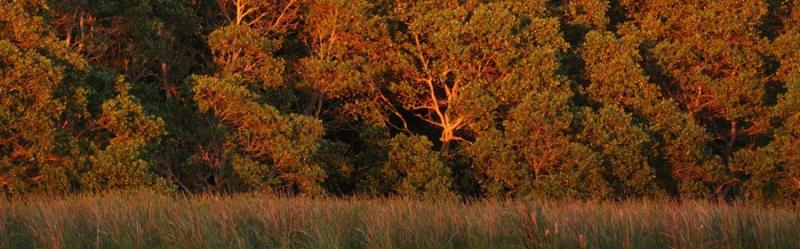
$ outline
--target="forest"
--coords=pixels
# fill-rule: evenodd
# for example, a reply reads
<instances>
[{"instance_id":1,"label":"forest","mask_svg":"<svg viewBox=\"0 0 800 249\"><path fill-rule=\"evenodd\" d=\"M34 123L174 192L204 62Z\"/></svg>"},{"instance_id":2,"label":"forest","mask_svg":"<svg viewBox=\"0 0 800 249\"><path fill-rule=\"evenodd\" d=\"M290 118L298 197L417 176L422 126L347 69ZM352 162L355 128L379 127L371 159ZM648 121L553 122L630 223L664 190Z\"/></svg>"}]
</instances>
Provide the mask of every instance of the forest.
<instances>
[{"instance_id":1,"label":"forest","mask_svg":"<svg viewBox=\"0 0 800 249\"><path fill-rule=\"evenodd\" d=\"M557 200L619 200L642 199L742 201L793 206L800 200L800 0L193 0L0 0L0 195L95 193L133 189L192 194L251 192L299 196L397 196L414 199L521 198L533 197Z\"/></svg>"}]
</instances>

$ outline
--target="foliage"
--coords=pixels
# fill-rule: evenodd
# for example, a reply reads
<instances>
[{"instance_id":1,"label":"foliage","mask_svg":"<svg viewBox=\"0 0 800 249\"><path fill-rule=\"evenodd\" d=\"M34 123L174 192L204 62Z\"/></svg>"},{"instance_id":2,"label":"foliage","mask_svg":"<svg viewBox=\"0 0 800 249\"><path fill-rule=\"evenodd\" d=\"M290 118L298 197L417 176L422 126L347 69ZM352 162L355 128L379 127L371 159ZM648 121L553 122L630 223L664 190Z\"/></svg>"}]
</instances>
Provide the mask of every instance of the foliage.
<instances>
[{"instance_id":1,"label":"foliage","mask_svg":"<svg viewBox=\"0 0 800 249\"><path fill-rule=\"evenodd\" d=\"M393 189L399 194L411 197L448 198L453 197L452 188L453 182L451 172L445 163L440 160L441 156L436 152L431 150L432 144L426 137L398 135L388 141L388 157L383 167L384 175L388 176L388 181L394 185Z\"/></svg>"},{"instance_id":2,"label":"foliage","mask_svg":"<svg viewBox=\"0 0 800 249\"><path fill-rule=\"evenodd\" d=\"M797 204L800 91L800 4L796 1L665 0L661 1L607 0L346 0L88 1L0 1L0 192L6 194L75 192L147 187L192 193L261 191L280 194L402 196L436 199L467 197L594 199L653 198L747 200L768 203Z\"/></svg>"},{"instance_id":3,"label":"foliage","mask_svg":"<svg viewBox=\"0 0 800 249\"><path fill-rule=\"evenodd\" d=\"M2 142L0 153L0 188L7 193L89 191L122 188L153 186L157 180L143 154L144 147L162 134L163 123L160 119L146 115L136 99L128 94L129 85L122 78L115 81L107 77L103 70L87 66L85 61L75 53L67 48L54 37L40 17L31 17L26 10L45 8L41 3L28 3L21 1L12 3L3 2L0 6L2 13L4 35L0 41L3 80L0 87L3 97L0 118ZM116 93L107 94L108 83L116 88Z\"/></svg>"}]
</instances>

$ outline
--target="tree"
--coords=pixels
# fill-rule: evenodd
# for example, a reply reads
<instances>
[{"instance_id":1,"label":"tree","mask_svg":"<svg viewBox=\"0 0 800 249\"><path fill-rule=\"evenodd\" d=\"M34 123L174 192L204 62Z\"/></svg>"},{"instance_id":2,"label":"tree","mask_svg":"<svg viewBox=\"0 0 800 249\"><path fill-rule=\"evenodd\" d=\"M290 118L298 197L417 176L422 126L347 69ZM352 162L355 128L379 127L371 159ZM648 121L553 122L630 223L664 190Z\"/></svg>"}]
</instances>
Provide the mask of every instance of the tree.
<instances>
[{"instance_id":1,"label":"tree","mask_svg":"<svg viewBox=\"0 0 800 249\"><path fill-rule=\"evenodd\" d=\"M378 6L367 1L320 0L309 3L307 12L304 16L304 26L303 39L311 55L300 59L297 72L302 80L297 87L309 91L303 113L325 120L326 127L330 129L352 129L361 122L373 124L392 125L399 129L407 129L404 118L396 109L390 99L385 93L387 85L384 75L389 74L384 51L388 49L388 30L385 18L374 11ZM399 118L400 122L391 122L390 118Z\"/></svg>"},{"instance_id":2,"label":"tree","mask_svg":"<svg viewBox=\"0 0 800 249\"><path fill-rule=\"evenodd\" d=\"M324 131L320 122L312 117L294 114L287 114L265 101L267 94L287 85L284 60L274 55L281 44L280 32L286 32L284 24L287 13L275 12L277 7L294 8L294 1L278 4L242 1L232 1L235 12L230 25L223 26L210 34L208 43L219 70L214 76L196 76L192 78L195 101L201 112L210 111L221 123L224 136L219 153L205 161L215 164L208 180L219 190L228 179L222 179L219 171L223 168L230 168L246 187L263 190L296 191L311 194L322 193L320 185L326 174L313 159ZM224 11L228 8L222 1L221 5Z\"/></svg>"},{"instance_id":3,"label":"tree","mask_svg":"<svg viewBox=\"0 0 800 249\"><path fill-rule=\"evenodd\" d=\"M581 49L581 55L586 62L585 70L590 83L586 90L590 97L601 103L620 106L633 115L659 143L649 156L651 162L664 162L664 165L653 165L671 173L671 178L676 181L678 193L686 197L707 197L713 194L714 188L725 181L723 169L715 156L710 153L710 141L703 128L695 124L695 119L681 111L676 103L662 95L662 90L656 85L651 83L637 62L641 59L637 49L637 41L631 37L616 38L613 33L592 31L587 35L585 44ZM674 184L662 179L662 184Z\"/></svg>"},{"instance_id":4,"label":"tree","mask_svg":"<svg viewBox=\"0 0 800 249\"><path fill-rule=\"evenodd\" d=\"M164 123L161 119L146 115L136 98L128 95L129 85L120 78L117 78L117 96L104 102L100 116L91 122L107 134L103 136L96 136L103 138L108 136L107 141L101 141L99 145L106 144L104 148L98 150L89 159L91 165L82 175L80 180L82 188L86 190L99 190L151 186L159 183L152 171L153 167L150 161L144 160L142 153L146 145L162 135Z\"/></svg>"},{"instance_id":5,"label":"tree","mask_svg":"<svg viewBox=\"0 0 800 249\"><path fill-rule=\"evenodd\" d=\"M318 141L324 131L319 121L300 115L283 115L272 106L260 103L257 96L247 89L244 82L239 79L223 79L205 76L199 76L194 78L195 84L195 98L201 111L211 111L226 127L224 161L231 161L233 168L241 178L269 177L261 174L268 170L272 176L279 179L281 184L270 188L284 187L279 190L291 191L296 183L301 191L312 194L320 191L318 184L324 178L324 174L316 163L310 160L316 151ZM218 179L219 175L212 175L215 184L221 184L224 179ZM258 187L263 184L251 184L259 181L246 180L251 187ZM252 169L259 164L262 170Z\"/></svg>"},{"instance_id":6,"label":"tree","mask_svg":"<svg viewBox=\"0 0 800 249\"><path fill-rule=\"evenodd\" d=\"M200 115L193 106L191 86L185 79L193 73L207 71L212 64L205 41L206 35L224 19L215 1L180 1L168 0L146 1L79 1L40 1L48 5L42 12L50 31L59 38L59 43L83 56L87 63L110 74L122 74L131 86L130 95L135 96L145 112L157 115L164 120L165 134L152 151L159 153L152 158L156 173L163 176L171 183L180 186L186 191L196 191L205 186L206 178L197 176L203 171L194 162L199 151L205 150L209 141L216 138L213 127L207 117ZM107 98L113 98L114 88L114 77L110 76L111 80L103 84L91 83ZM91 108L98 112L103 101L98 101Z\"/></svg>"},{"instance_id":7,"label":"tree","mask_svg":"<svg viewBox=\"0 0 800 249\"><path fill-rule=\"evenodd\" d=\"M573 96L571 90L565 85L529 94L522 102L511 110L508 119L503 123L504 133L493 131L478 138L474 144L467 149L474 160L473 164L485 175L486 179L482 181L482 186L489 196L506 195L514 196L525 195L533 195L563 198L604 198L610 195L611 191L604 174L605 170L597 154L582 144L573 141L573 134L574 115L570 101Z\"/></svg>"},{"instance_id":8,"label":"tree","mask_svg":"<svg viewBox=\"0 0 800 249\"><path fill-rule=\"evenodd\" d=\"M18 0L0 2L0 189L4 193L91 191L146 187L179 188L183 191L258 191L309 194L401 195L428 198L476 195L509 198L525 196L586 199L646 197L709 198L728 200L738 197L772 203L793 203L800 192L797 158L800 58L800 2L793 0L673 0L651 1L619 0L342 0L88 1Z\"/></svg>"},{"instance_id":9,"label":"tree","mask_svg":"<svg viewBox=\"0 0 800 249\"><path fill-rule=\"evenodd\" d=\"M0 122L2 129L0 133L0 163L0 185L4 186L4 190L13 193L26 192L33 189L64 190L69 188L66 172L53 164L56 144L58 117L62 115L65 107L54 95L63 78L62 71L55 67L48 59L34 51L25 52L7 40L0 40L0 62L3 66L0 81L0 89L2 96L0 114Z\"/></svg>"},{"instance_id":10,"label":"tree","mask_svg":"<svg viewBox=\"0 0 800 249\"><path fill-rule=\"evenodd\" d=\"M383 166L383 174L387 177L386 181L392 188L397 193L404 196L435 199L452 198L456 195L452 192L453 186L453 181L450 169L440 160L441 156L436 152L431 150L432 144L427 138L419 136L408 136L400 134L387 141L388 153L387 160Z\"/></svg>"},{"instance_id":11,"label":"tree","mask_svg":"<svg viewBox=\"0 0 800 249\"><path fill-rule=\"evenodd\" d=\"M610 2L607 0L564 0L562 9L563 7L564 16L568 22L573 25L582 26L595 30L605 30L609 24L609 20L607 13L610 7Z\"/></svg>"},{"instance_id":12,"label":"tree","mask_svg":"<svg viewBox=\"0 0 800 249\"><path fill-rule=\"evenodd\" d=\"M112 80L107 80L102 71L88 66L82 57L66 46L50 32L44 18L35 14L46 8L41 2L18 2L0 4L0 59L2 79L0 83L0 93L3 97L0 108L0 184L3 192L12 193L37 192L64 192L76 190L102 190L111 188L148 186L154 184L156 176L151 174L148 161L139 156L143 147L161 134L161 120L146 116L134 98L127 95L127 83L119 81L117 94L105 95L104 90ZM104 102L102 110L97 110L100 104Z\"/></svg>"},{"instance_id":13,"label":"tree","mask_svg":"<svg viewBox=\"0 0 800 249\"><path fill-rule=\"evenodd\" d=\"M771 139L762 146L750 148L737 152L734 163L738 167L742 169L749 177L744 184L745 199L773 203L795 203L800 192L800 150L800 96L800 35L796 26L790 25L785 27L771 45L771 53L777 61L779 65L772 79L779 85L781 92L777 95L775 105L771 106L769 115L772 134ZM798 18L800 11L798 5L794 5L795 9L790 14ZM787 22L791 23L792 18L788 18Z\"/></svg>"},{"instance_id":14,"label":"tree","mask_svg":"<svg viewBox=\"0 0 800 249\"><path fill-rule=\"evenodd\" d=\"M471 165L475 168L478 173L474 179L479 184L483 195L491 197L499 197L508 196L508 197L529 195L533 190L533 171L526 165L512 146L508 144L504 132L497 130L485 131L483 135L477 138L473 144L463 151L471 160Z\"/></svg>"},{"instance_id":15,"label":"tree","mask_svg":"<svg viewBox=\"0 0 800 249\"><path fill-rule=\"evenodd\" d=\"M714 193L720 197L730 197L742 179L734 176L743 173L732 166L731 162L736 151L753 145L768 129L767 108L765 104L766 67L763 58L767 41L757 31L768 9L765 1L620 1L628 12L631 20L620 27L620 34L633 36L644 44L645 63L656 84L660 86L665 96L674 100L698 126L703 127L710 137L715 154L719 156L724 166L724 182L717 182Z\"/></svg>"},{"instance_id":16,"label":"tree","mask_svg":"<svg viewBox=\"0 0 800 249\"><path fill-rule=\"evenodd\" d=\"M655 171L650 164L647 157L652 149L653 142L647 132L640 126L633 123L631 115L624 112L621 108L614 105L609 105L595 112L589 109L584 109L581 114L580 124L581 128L576 138L579 142L598 154L603 173L611 186L615 197L620 198L641 196L660 197L664 195L663 189L657 184Z\"/></svg>"},{"instance_id":17,"label":"tree","mask_svg":"<svg viewBox=\"0 0 800 249\"><path fill-rule=\"evenodd\" d=\"M47 1L47 13L52 16L52 29L62 40L66 46L84 55L89 63L96 63L112 68L125 75L128 81L137 83L143 80L150 80L163 98L168 98L175 93L174 79L185 77L196 64L193 54L198 53L196 48L190 47L191 40L199 38L199 21L190 5L180 1L165 0L157 1L80 1Z\"/></svg>"},{"instance_id":18,"label":"tree","mask_svg":"<svg viewBox=\"0 0 800 249\"><path fill-rule=\"evenodd\" d=\"M283 35L300 27L300 11L305 1L297 0L284 0L270 1L248 0L217 0L221 11L231 25L247 26L270 38Z\"/></svg>"},{"instance_id":19,"label":"tree","mask_svg":"<svg viewBox=\"0 0 800 249\"><path fill-rule=\"evenodd\" d=\"M800 193L800 103L800 71L796 71L792 75L786 92L781 98L780 102L774 110L779 114L778 125L775 130L772 140L765 146L753 149L744 150L737 152L734 163L748 174L749 178L744 184L745 197L750 200L775 203L795 203Z\"/></svg>"},{"instance_id":20,"label":"tree","mask_svg":"<svg viewBox=\"0 0 800 249\"><path fill-rule=\"evenodd\" d=\"M534 1L524 3L504 2L482 3L450 1L423 1L412 3L401 1L396 4L393 16L400 25L392 34L393 39L387 57L399 78L389 88L400 105L411 112L420 120L441 130L439 137L443 151L447 152L450 144L456 141L466 141L495 118L494 111L500 107L519 102L525 92L534 91L544 86L558 84L551 73L558 66L554 55L568 46L559 36L557 19L546 17L544 2Z\"/></svg>"}]
</instances>

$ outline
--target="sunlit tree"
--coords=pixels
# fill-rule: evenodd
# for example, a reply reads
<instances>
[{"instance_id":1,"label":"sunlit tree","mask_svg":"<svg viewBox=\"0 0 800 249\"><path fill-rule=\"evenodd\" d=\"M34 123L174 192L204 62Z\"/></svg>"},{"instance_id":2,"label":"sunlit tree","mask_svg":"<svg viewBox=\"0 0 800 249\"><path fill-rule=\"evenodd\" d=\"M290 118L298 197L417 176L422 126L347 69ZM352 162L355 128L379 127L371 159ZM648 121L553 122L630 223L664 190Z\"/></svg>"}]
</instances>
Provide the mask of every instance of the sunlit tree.
<instances>
[{"instance_id":1,"label":"sunlit tree","mask_svg":"<svg viewBox=\"0 0 800 249\"><path fill-rule=\"evenodd\" d=\"M158 119L146 114L136 99L128 95L129 84L121 80L116 82L100 69L90 67L80 55L51 33L44 17L35 15L47 7L40 2L29 2L0 3L0 64L2 64L0 85L0 144L0 184L3 192L17 193L28 192L59 192L153 186L158 178L153 172L149 160L142 155L143 148L162 134L163 123ZM116 85L117 92L106 93L106 88L114 89Z\"/></svg>"},{"instance_id":2,"label":"sunlit tree","mask_svg":"<svg viewBox=\"0 0 800 249\"><path fill-rule=\"evenodd\" d=\"M559 37L558 19L546 17L544 1L532 1L528 3L504 2L481 3L450 1L424 1L414 2L398 1L392 14L402 26L392 33L393 38L388 58L399 78L389 87L397 102L420 120L440 130L439 141L445 154L452 143L469 140L491 124L498 108L518 103L526 93L560 83L551 73L559 66L554 56L568 45Z\"/></svg>"},{"instance_id":3,"label":"sunlit tree","mask_svg":"<svg viewBox=\"0 0 800 249\"><path fill-rule=\"evenodd\" d=\"M311 194L323 192L319 185L325 175L318 163L312 160L317 150L319 140L325 131L319 121L311 117L283 112L266 100L267 94L287 85L285 77L285 61L275 55L275 51L281 47L281 32L285 32L290 22L283 20L293 14L288 12L296 3L292 1L278 3L255 1L232 1L230 6L220 3L224 12L232 8L231 23L216 30L209 35L208 43L218 70L213 76L193 76L194 98L200 110L212 113L219 121L225 136L220 143L221 151L206 161L215 165L208 180L219 188L226 185L236 186L236 178L248 188L290 192L299 191ZM226 179L222 177L221 168L233 171L234 175Z\"/></svg>"}]
</instances>

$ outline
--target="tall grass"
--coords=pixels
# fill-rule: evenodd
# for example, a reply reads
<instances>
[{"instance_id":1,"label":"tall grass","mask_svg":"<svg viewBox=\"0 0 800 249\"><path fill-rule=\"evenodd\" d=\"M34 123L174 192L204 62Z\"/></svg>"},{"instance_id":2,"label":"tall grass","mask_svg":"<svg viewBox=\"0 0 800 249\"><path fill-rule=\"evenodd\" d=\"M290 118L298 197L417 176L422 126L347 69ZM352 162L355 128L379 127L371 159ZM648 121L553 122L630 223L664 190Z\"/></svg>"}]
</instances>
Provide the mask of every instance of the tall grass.
<instances>
[{"instance_id":1,"label":"tall grass","mask_svg":"<svg viewBox=\"0 0 800 249\"><path fill-rule=\"evenodd\" d=\"M286 198L257 195L174 197L147 192L123 192L101 195L82 195L62 197L34 196L0 201L0 248L411 248L800 248L800 211L792 209L741 205L718 205L702 202L675 203L646 201L615 203L604 202L488 201L467 204L459 202L425 202L402 199L332 199Z\"/></svg>"}]
</instances>

